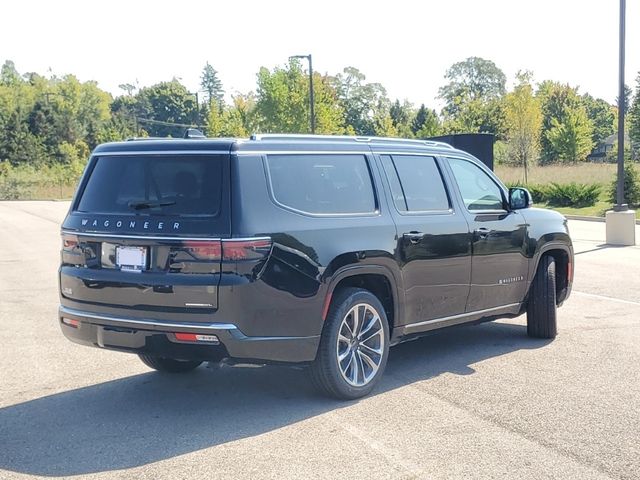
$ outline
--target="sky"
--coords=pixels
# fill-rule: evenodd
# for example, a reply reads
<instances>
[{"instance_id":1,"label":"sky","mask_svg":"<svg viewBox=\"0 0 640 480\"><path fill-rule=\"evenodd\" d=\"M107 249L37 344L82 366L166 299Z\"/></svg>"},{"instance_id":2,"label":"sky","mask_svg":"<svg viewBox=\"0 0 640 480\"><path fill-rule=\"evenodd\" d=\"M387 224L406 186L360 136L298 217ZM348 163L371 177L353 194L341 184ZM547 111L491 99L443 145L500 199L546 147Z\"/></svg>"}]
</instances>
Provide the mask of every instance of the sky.
<instances>
[{"instance_id":1,"label":"sky","mask_svg":"<svg viewBox=\"0 0 640 480\"><path fill-rule=\"evenodd\" d=\"M551 79L579 87L580 94L586 92L613 103L618 93L618 0L529 0L363 1L329 0L305 1L194 0L178 2L137 0L49 1L22 0L5 2L1 8L3 21L0 31L0 62L13 59L19 72L63 75L71 72L82 81L96 80L100 87L116 95L124 93L117 86L126 82L145 86L177 77L192 91L199 89L199 76L207 60L217 71L227 93L255 91L257 70L284 65L290 55L312 53L314 70L333 75L350 65L359 69L372 82L383 83L390 97L438 108L443 104L436 98L448 66L473 55L494 61L506 74L511 89L517 70L531 70L536 81ZM627 0L627 30L626 83L634 87L640 66L640 0Z\"/></svg>"}]
</instances>

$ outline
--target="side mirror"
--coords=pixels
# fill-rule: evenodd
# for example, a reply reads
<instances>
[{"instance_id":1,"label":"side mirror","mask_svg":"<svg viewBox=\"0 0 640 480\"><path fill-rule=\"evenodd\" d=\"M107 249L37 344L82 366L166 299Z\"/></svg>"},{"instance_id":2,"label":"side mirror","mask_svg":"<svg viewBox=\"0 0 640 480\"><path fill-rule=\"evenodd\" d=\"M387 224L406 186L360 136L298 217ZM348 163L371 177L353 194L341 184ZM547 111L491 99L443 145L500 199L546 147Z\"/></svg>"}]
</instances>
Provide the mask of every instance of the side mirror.
<instances>
[{"instance_id":1,"label":"side mirror","mask_svg":"<svg viewBox=\"0 0 640 480\"><path fill-rule=\"evenodd\" d=\"M515 210L527 208L531 207L533 204L532 198L530 192L525 188L519 187L509 188L509 206L511 210Z\"/></svg>"}]
</instances>

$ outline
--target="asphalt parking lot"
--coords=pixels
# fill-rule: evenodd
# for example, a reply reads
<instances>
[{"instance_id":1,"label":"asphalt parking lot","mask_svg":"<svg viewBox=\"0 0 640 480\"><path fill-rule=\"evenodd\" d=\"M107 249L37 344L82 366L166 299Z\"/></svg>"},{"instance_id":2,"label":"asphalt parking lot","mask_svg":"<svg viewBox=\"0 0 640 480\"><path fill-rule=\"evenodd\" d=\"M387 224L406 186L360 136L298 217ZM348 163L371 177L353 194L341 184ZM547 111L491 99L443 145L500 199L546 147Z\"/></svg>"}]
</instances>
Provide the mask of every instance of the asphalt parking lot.
<instances>
[{"instance_id":1,"label":"asphalt parking lot","mask_svg":"<svg viewBox=\"0 0 640 480\"><path fill-rule=\"evenodd\" d=\"M63 202L0 202L0 479L46 477L175 479L394 478L561 478L565 479L640 478L640 247L608 247L603 245L605 223L570 221L576 252L574 293L559 312L559 337L552 342L526 338L524 317L447 331L393 348L383 383L370 397L354 402L337 402L317 396L302 370L278 367L207 366L187 375L167 377L148 370L136 357L77 346L62 337L56 319L59 224L69 204Z\"/></svg>"}]
</instances>

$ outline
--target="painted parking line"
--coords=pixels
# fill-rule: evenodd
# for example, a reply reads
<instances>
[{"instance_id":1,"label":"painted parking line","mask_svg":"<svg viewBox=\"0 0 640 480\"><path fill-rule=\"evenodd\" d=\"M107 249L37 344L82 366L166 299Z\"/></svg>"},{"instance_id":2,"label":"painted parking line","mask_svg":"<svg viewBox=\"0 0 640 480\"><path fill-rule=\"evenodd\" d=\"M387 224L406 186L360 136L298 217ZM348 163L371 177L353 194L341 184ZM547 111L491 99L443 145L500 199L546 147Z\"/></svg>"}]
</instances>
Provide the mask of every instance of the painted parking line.
<instances>
[{"instance_id":1,"label":"painted parking line","mask_svg":"<svg viewBox=\"0 0 640 480\"><path fill-rule=\"evenodd\" d=\"M572 290L571 294L573 295L575 294L589 297L604 300L612 301L625 304L640 306L640 302L633 301L621 299L613 297L595 294L583 292Z\"/></svg>"}]
</instances>

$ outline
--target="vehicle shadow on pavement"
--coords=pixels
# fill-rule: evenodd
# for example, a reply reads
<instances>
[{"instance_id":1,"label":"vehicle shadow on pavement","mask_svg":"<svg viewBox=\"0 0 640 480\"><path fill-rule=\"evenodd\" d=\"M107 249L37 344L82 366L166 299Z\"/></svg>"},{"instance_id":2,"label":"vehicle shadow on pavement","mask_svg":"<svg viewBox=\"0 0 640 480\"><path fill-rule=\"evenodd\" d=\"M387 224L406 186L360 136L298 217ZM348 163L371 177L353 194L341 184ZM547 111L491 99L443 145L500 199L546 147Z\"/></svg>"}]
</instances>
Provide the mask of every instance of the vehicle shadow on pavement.
<instances>
[{"instance_id":1,"label":"vehicle shadow on pavement","mask_svg":"<svg viewBox=\"0 0 640 480\"><path fill-rule=\"evenodd\" d=\"M304 370L284 367L232 367L215 365L184 375L169 376L151 372L48 396L0 409L0 469L23 473L50 476L69 476L136 467L240 439L258 435L355 403L336 401L319 396L311 385ZM428 380L444 373L465 375L474 373L472 364L518 350L540 348L549 342L527 338L525 326L503 323L490 323L474 326L466 326L439 333L392 348L386 376L372 395L377 395L415 382Z\"/></svg>"}]
</instances>

